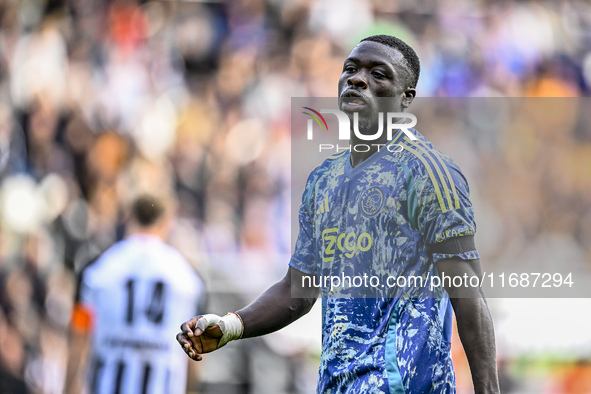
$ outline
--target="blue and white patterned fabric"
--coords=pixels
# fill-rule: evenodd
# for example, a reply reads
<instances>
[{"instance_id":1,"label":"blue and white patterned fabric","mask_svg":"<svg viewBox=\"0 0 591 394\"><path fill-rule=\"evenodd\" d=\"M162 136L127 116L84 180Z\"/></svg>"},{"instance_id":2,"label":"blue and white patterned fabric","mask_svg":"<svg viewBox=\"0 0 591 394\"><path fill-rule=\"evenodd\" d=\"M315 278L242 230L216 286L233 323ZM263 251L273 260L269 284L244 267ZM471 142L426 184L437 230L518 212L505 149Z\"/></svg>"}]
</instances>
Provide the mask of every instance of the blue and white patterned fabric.
<instances>
[{"instance_id":1,"label":"blue and white patterned fabric","mask_svg":"<svg viewBox=\"0 0 591 394\"><path fill-rule=\"evenodd\" d=\"M300 231L290 266L312 276L316 281L314 285L321 288L323 313L323 344L317 393L455 393L455 382L450 349L453 312L450 302L441 291L430 291L427 285L430 277L437 276L436 261L453 257L469 260L480 258L472 242L463 242L450 254L437 247L450 240L465 240L473 236L476 230L467 182L456 164L448 157L436 150L427 138L412 129L418 140L414 141L399 131L390 142L355 168L351 167L349 150L330 157L311 173L306 184L299 213ZM395 282L398 277L419 278L425 282Z\"/></svg>"}]
</instances>

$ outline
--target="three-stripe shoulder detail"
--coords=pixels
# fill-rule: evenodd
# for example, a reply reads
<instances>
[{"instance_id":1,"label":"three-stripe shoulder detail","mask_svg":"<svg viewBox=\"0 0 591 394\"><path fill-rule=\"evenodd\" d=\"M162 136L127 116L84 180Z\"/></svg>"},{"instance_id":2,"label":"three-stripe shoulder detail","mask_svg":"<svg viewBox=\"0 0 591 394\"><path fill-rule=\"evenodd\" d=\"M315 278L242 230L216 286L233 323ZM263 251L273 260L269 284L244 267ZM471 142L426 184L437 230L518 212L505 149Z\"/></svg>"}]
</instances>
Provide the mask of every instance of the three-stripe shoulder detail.
<instances>
[{"instance_id":1,"label":"three-stripe shoulder detail","mask_svg":"<svg viewBox=\"0 0 591 394\"><path fill-rule=\"evenodd\" d=\"M423 144L419 140L413 141L406 136L400 140L400 145L409 152L419 159L424 166L434 186L434 190L442 211L445 212L460 208L460 204L456 187L452 177L446 164L441 157L440 153L436 150Z\"/></svg>"}]
</instances>

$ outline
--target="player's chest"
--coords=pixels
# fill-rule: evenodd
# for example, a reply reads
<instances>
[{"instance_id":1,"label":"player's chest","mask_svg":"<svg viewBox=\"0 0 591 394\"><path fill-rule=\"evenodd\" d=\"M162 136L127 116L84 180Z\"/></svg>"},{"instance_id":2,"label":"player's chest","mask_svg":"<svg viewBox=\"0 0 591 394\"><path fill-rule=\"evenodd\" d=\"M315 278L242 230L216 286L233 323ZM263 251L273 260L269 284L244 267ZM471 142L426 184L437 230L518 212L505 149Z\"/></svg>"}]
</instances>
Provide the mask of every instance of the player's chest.
<instances>
[{"instance_id":1,"label":"player's chest","mask_svg":"<svg viewBox=\"0 0 591 394\"><path fill-rule=\"evenodd\" d=\"M313 209L314 226L320 231L331 228L343 229L353 227L371 228L373 226L383 227L383 223L389 223L398 221L406 206L407 190L405 175L402 169L395 166L386 167L378 163L358 172L348 173L344 171L329 173L318 182L314 190Z\"/></svg>"}]
</instances>

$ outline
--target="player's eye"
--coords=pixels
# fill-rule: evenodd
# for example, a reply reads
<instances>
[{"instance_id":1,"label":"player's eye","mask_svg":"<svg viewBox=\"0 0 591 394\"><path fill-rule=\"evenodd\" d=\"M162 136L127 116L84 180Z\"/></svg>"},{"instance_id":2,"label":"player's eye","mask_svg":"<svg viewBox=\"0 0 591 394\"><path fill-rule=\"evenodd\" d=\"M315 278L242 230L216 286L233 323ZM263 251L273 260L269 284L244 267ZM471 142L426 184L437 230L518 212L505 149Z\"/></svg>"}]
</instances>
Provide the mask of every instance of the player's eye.
<instances>
[{"instance_id":1,"label":"player's eye","mask_svg":"<svg viewBox=\"0 0 591 394\"><path fill-rule=\"evenodd\" d=\"M377 71L373 71L375 72L372 72L372 74L375 78L379 79L383 79L386 78L386 75L381 72Z\"/></svg>"},{"instance_id":2,"label":"player's eye","mask_svg":"<svg viewBox=\"0 0 591 394\"><path fill-rule=\"evenodd\" d=\"M352 73L356 71L356 68L353 66L349 65L344 68L344 72Z\"/></svg>"}]
</instances>

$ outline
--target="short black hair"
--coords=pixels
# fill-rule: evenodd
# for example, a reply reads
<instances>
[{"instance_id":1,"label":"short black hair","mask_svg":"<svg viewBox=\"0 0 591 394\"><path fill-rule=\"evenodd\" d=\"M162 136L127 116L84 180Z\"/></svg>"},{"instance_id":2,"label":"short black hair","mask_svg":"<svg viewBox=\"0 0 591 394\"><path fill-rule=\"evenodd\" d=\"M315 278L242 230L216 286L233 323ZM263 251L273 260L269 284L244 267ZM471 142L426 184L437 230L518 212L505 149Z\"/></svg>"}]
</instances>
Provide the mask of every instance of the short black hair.
<instances>
[{"instance_id":1,"label":"short black hair","mask_svg":"<svg viewBox=\"0 0 591 394\"><path fill-rule=\"evenodd\" d=\"M420 74L420 61L414 49L400 39L396 37L388 35L375 35L364 38L359 42L369 41L379 43L394 48L400 52L407 63L407 65L411 73L411 78L409 82L410 87L415 88L418 82Z\"/></svg>"},{"instance_id":2,"label":"short black hair","mask_svg":"<svg viewBox=\"0 0 591 394\"><path fill-rule=\"evenodd\" d=\"M156 224L162 217L165 211L165 206L163 201L152 195L144 194L135 199L132 206L132 211L133 219L138 222L142 226L147 227Z\"/></svg>"}]
</instances>

